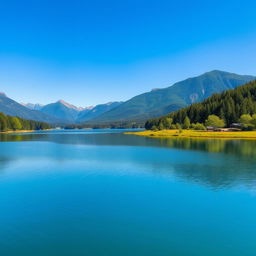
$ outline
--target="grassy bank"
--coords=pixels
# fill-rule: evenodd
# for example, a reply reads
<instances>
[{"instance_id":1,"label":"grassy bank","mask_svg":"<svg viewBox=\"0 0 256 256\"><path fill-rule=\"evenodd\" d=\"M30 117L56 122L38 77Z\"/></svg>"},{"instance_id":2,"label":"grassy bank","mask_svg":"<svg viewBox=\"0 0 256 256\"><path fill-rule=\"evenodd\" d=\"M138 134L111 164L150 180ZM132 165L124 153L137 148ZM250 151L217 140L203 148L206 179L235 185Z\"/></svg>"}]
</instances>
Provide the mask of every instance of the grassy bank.
<instances>
[{"instance_id":1,"label":"grassy bank","mask_svg":"<svg viewBox=\"0 0 256 256\"><path fill-rule=\"evenodd\" d=\"M0 134L5 134L20 133L29 133L39 131L45 131L54 130L52 129L45 129L41 130L12 130L4 131L0 131Z\"/></svg>"},{"instance_id":2,"label":"grassy bank","mask_svg":"<svg viewBox=\"0 0 256 256\"><path fill-rule=\"evenodd\" d=\"M160 137L158 138L167 137L174 137L195 138L216 138L235 139L256 139L256 131L249 131L229 132L218 132L206 131L186 130L180 130L182 131L176 130L163 130L157 131L145 130L147 131L135 132L129 132L125 134L131 134L140 136L155 137Z\"/></svg>"},{"instance_id":3,"label":"grassy bank","mask_svg":"<svg viewBox=\"0 0 256 256\"><path fill-rule=\"evenodd\" d=\"M3 134L19 133L30 133L36 131L34 130L14 130L16 131L12 130L8 130L10 131L1 131L0 133Z\"/></svg>"}]
</instances>

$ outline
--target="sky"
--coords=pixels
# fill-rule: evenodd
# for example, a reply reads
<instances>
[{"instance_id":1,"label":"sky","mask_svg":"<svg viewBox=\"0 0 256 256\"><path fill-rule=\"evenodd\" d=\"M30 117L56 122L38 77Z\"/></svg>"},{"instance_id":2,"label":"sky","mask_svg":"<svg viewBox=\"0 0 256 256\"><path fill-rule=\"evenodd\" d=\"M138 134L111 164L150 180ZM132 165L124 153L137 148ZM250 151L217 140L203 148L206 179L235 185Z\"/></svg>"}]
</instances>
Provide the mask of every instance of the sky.
<instances>
[{"instance_id":1,"label":"sky","mask_svg":"<svg viewBox=\"0 0 256 256\"><path fill-rule=\"evenodd\" d=\"M124 101L136 95L149 91L154 88L161 88L169 86L178 81L216 69L241 74L256 75L256 20L255 15L256 1L221 0L160 0L156 1L144 0L74 0L70 1L64 0L0 0L0 91L4 92L11 98L19 102L27 102L47 104L62 99L75 105L83 107L113 101Z\"/></svg>"}]
</instances>

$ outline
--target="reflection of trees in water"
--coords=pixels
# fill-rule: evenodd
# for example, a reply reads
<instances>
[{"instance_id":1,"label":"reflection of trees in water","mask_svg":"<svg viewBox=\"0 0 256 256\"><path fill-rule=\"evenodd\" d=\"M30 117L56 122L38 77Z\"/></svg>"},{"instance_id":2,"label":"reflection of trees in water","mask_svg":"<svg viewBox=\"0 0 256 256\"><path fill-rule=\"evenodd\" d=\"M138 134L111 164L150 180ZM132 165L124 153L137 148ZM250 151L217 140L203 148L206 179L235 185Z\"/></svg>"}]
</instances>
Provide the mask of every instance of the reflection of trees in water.
<instances>
[{"instance_id":1,"label":"reflection of trees in water","mask_svg":"<svg viewBox=\"0 0 256 256\"><path fill-rule=\"evenodd\" d=\"M209 158L205 160L194 162L173 161L171 157L172 155L167 151L160 153L162 157L156 156L156 159L144 161L138 157L138 164L144 165L148 165L148 169L162 171L166 176L169 173L174 173L176 177L204 184L213 188L218 188L239 185L244 185L250 187L254 186L256 179L256 141L252 140L230 140L208 139L178 138L160 138L162 139L128 135L124 135L120 133L110 134L35 134L13 135L2 134L0 137L1 141L41 141L54 142L60 144L93 145L130 146L158 147L190 150L213 153L223 153L214 155L217 157L208 156ZM6 165L6 159L0 159L0 170ZM145 157L153 158L150 155ZM188 156L186 153L184 157Z\"/></svg>"},{"instance_id":2,"label":"reflection of trees in water","mask_svg":"<svg viewBox=\"0 0 256 256\"><path fill-rule=\"evenodd\" d=\"M122 145L127 146L140 146L163 147L191 150L199 150L201 151L221 153L234 154L241 156L247 156L251 157L256 156L256 140L236 140L214 139L206 139L184 138L153 138L130 135L125 135L121 133L83 134L53 134L55 133L43 134L20 134L19 135L1 134L0 141L45 141L63 144L99 145L109 145L118 146Z\"/></svg>"},{"instance_id":3,"label":"reflection of trees in water","mask_svg":"<svg viewBox=\"0 0 256 256\"><path fill-rule=\"evenodd\" d=\"M203 165L188 165L182 164L173 166L175 175L177 177L188 180L211 187L217 189L222 188L226 188L240 185L245 186L249 188L255 188L256 182L256 176L255 165L250 164L248 165L240 164L242 165L231 165L228 163L221 165L223 166Z\"/></svg>"},{"instance_id":4,"label":"reflection of trees in water","mask_svg":"<svg viewBox=\"0 0 256 256\"><path fill-rule=\"evenodd\" d=\"M10 161L11 160L5 157L0 157L0 175L2 171L3 173L3 171L7 166Z\"/></svg>"},{"instance_id":5,"label":"reflection of trees in water","mask_svg":"<svg viewBox=\"0 0 256 256\"><path fill-rule=\"evenodd\" d=\"M235 140L213 139L202 139L182 138L173 138L169 139L158 139L161 141L161 145L164 146L174 148L184 149L191 150L197 150L209 152L235 154L241 156L246 156L255 157L256 155L256 140Z\"/></svg>"}]
</instances>

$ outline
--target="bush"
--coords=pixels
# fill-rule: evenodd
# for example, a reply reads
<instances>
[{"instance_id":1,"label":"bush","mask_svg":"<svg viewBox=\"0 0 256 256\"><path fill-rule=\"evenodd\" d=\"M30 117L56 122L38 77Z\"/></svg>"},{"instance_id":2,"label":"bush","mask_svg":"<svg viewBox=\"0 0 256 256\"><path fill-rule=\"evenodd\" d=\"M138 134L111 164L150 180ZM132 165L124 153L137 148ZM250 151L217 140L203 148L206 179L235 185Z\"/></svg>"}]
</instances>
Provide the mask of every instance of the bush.
<instances>
[{"instance_id":1,"label":"bush","mask_svg":"<svg viewBox=\"0 0 256 256\"><path fill-rule=\"evenodd\" d=\"M206 126L215 127L221 128L225 126L225 122L224 120L219 118L218 116L214 115L209 115L208 118L205 123Z\"/></svg>"},{"instance_id":2,"label":"bush","mask_svg":"<svg viewBox=\"0 0 256 256\"><path fill-rule=\"evenodd\" d=\"M193 124L193 129L196 130L206 130L206 128L203 124L199 123L195 123L197 124Z\"/></svg>"}]
</instances>

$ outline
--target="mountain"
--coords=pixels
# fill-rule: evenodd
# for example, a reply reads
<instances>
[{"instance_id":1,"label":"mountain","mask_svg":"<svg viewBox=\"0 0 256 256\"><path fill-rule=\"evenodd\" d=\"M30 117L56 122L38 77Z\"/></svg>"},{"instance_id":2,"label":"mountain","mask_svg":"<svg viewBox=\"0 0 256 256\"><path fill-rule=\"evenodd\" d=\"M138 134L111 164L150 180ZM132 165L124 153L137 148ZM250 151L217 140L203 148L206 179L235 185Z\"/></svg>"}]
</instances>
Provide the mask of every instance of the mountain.
<instances>
[{"instance_id":1,"label":"mountain","mask_svg":"<svg viewBox=\"0 0 256 256\"><path fill-rule=\"evenodd\" d=\"M77 122L84 122L90 120L99 116L104 113L113 109L120 105L123 102L108 102L110 103L96 105L95 107L88 108L80 112L78 116Z\"/></svg>"},{"instance_id":2,"label":"mountain","mask_svg":"<svg viewBox=\"0 0 256 256\"><path fill-rule=\"evenodd\" d=\"M173 124L183 124L185 119L185 118L189 118L191 123L205 123L205 122L209 115L215 115L222 118L225 122L228 127L230 124L239 122L240 117L244 114L248 114L252 115L256 114L256 80L231 90L226 91L218 94L215 94L200 103L195 103L187 107L165 116L147 121L145 127L150 130L154 126L157 128L168 128L164 126L169 122L166 118L170 117L173 121Z\"/></svg>"},{"instance_id":3,"label":"mountain","mask_svg":"<svg viewBox=\"0 0 256 256\"><path fill-rule=\"evenodd\" d=\"M81 111L85 109L86 108L78 107L77 107L71 104L66 102L63 100L59 100L58 102L64 105L68 108L78 111Z\"/></svg>"},{"instance_id":4,"label":"mountain","mask_svg":"<svg viewBox=\"0 0 256 256\"><path fill-rule=\"evenodd\" d=\"M93 122L103 122L135 120L143 119L144 120L166 114L177 110L196 102L200 102L215 93L219 93L226 90L231 89L255 79L253 76L241 75L215 70L214 71L208 72L196 77L190 78L163 89L155 89L149 92L136 96L113 109L91 120Z\"/></svg>"},{"instance_id":5,"label":"mountain","mask_svg":"<svg viewBox=\"0 0 256 256\"><path fill-rule=\"evenodd\" d=\"M59 119L65 120L65 122L71 123L75 123L77 118L80 111L80 109L62 100L57 101L57 102L46 105L40 109L40 111L48 115L54 116L55 117Z\"/></svg>"},{"instance_id":6,"label":"mountain","mask_svg":"<svg viewBox=\"0 0 256 256\"><path fill-rule=\"evenodd\" d=\"M41 110L44 105L37 103L36 104L30 103L19 103L22 105L30 109L35 110Z\"/></svg>"},{"instance_id":7,"label":"mountain","mask_svg":"<svg viewBox=\"0 0 256 256\"><path fill-rule=\"evenodd\" d=\"M36 110L31 110L26 107L7 97L4 93L0 93L0 112L1 112L7 115L13 116L17 116L24 119L30 120L41 121L51 123L59 123L63 121L54 117L43 113Z\"/></svg>"},{"instance_id":8,"label":"mountain","mask_svg":"<svg viewBox=\"0 0 256 256\"><path fill-rule=\"evenodd\" d=\"M100 115L116 107L122 103L120 102L112 102L104 104L100 104L95 106L86 107L86 108L77 107L62 100L58 100L60 101L43 106L40 110L42 112L60 119L65 120L66 123L81 123L87 121Z\"/></svg>"}]
</instances>

